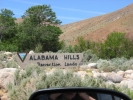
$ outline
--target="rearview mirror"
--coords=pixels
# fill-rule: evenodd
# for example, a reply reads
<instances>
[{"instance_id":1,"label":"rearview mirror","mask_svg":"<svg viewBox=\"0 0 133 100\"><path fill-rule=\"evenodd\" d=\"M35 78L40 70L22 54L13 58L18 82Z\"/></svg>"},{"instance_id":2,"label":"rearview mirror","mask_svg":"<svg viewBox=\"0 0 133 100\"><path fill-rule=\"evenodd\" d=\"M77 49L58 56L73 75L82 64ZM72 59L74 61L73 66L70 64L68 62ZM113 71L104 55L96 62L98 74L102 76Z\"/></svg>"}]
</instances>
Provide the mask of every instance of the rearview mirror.
<instances>
[{"instance_id":1,"label":"rearview mirror","mask_svg":"<svg viewBox=\"0 0 133 100\"><path fill-rule=\"evenodd\" d=\"M36 91L30 96L29 100L132 100L129 97L124 94L120 92L108 89L98 88L80 88L76 87L78 88L62 88L46 89Z\"/></svg>"}]
</instances>

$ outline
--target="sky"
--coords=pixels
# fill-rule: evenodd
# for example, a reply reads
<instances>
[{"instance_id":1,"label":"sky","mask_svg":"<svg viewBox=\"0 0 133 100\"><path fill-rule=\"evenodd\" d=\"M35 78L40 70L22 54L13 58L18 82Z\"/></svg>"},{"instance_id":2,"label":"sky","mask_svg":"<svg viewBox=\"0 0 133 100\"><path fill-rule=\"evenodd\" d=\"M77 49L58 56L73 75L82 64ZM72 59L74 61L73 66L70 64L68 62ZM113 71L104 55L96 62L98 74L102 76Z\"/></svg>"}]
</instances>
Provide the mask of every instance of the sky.
<instances>
[{"instance_id":1,"label":"sky","mask_svg":"<svg viewBox=\"0 0 133 100\"><path fill-rule=\"evenodd\" d=\"M0 0L0 9L5 8L11 10L15 14L14 17L19 18L23 15L26 10L32 6L39 5L44 5L42 4L49 5L50 5L52 10L56 13L57 20L58 19L62 21L62 25L67 24L68 24L79 21L87 19L93 17L98 16L112 12L120 9L129 5L133 3L133 0Z\"/></svg>"}]
</instances>

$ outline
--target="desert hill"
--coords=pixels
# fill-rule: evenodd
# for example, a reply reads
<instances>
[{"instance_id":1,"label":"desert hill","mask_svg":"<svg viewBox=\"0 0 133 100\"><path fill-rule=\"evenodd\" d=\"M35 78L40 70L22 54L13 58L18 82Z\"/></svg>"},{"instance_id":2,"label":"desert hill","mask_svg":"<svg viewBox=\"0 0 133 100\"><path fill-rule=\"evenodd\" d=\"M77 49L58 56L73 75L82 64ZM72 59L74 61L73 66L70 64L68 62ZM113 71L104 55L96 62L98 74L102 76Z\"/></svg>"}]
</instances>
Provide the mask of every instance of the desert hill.
<instances>
[{"instance_id":1,"label":"desert hill","mask_svg":"<svg viewBox=\"0 0 133 100\"><path fill-rule=\"evenodd\" d=\"M64 33L60 36L60 40L64 40L67 44L75 44L78 36L82 36L87 40L95 41L96 42L100 41L104 41L111 32L115 31L119 32L123 32L126 33L129 38L133 40L133 4L130 4L130 5L123 8L114 12L113 12L103 15L91 18L76 22L64 25L61 25L60 27L63 32ZM23 19L19 18L15 21L18 22L18 23L23 21L21 20Z\"/></svg>"},{"instance_id":2,"label":"desert hill","mask_svg":"<svg viewBox=\"0 0 133 100\"><path fill-rule=\"evenodd\" d=\"M60 26L61 30L62 28L63 33L60 37L60 40L65 40L67 43L74 44L76 43L76 40L78 36L82 36L87 40L96 41L94 42L100 41L104 41L108 35L109 34L114 31L121 32L122 32L126 33L129 38L133 40L133 4L132 4L128 6L119 10L104 15L91 18L77 22Z\"/></svg>"}]
</instances>

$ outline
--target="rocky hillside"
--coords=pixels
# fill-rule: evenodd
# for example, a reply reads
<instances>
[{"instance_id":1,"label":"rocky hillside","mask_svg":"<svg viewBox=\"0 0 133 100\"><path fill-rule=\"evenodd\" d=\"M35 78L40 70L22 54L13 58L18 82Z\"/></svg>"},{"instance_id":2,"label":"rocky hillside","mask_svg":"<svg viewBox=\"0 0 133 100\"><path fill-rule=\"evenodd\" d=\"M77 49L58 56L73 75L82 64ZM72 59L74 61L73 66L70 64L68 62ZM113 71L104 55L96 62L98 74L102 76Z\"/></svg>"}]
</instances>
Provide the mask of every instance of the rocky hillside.
<instances>
[{"instance_id":1,"label":"rocky hillside","mask_svg":"<svg viewBox=\"0 0 133 100\"><path fill-rule=\"evenodd\" d=\"M108 35L109 34L114 31L123 32L127 33L127 36L131 39L133 39L133 8L133 4L130 5L124 8L111 13L96 17L95 17L88 19L73 23L64 25L60 27L64 33L60 36L60 40L64 40L68 43L75 44L78 36L83 36L85 39L95 41L104 41Z\"/></svg>"}]
</instances>

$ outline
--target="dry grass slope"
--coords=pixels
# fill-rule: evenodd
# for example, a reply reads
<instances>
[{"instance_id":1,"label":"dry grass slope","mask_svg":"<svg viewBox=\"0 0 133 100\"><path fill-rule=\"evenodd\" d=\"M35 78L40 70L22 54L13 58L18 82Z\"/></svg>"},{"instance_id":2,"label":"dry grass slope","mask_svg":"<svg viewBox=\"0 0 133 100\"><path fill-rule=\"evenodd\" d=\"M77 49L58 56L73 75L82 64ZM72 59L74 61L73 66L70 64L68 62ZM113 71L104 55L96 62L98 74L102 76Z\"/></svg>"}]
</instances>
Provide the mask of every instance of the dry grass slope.
<instances>
[{"instance_id":1,"label":"dry grass slope","mask_svg":"<svg viewBox=\"0 0 133 100\"><path fill-rule=\"evenodd\" d=\"M76 43L76 38L79 36L83 36L85 39L95 41L104 41L108 35L109 34L114 31L123 32L127 33L127 35L131 38L133 34L132 35L133 27L133 4L130 5L126 7L111 13L100 16L99 16L84 20L78 22L65 25L60 26L60 27L64 33L60 36L60 40L65 40L69 45L69 43L74 44Z\"/></svg>"}]
</instances>

